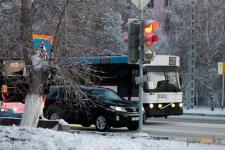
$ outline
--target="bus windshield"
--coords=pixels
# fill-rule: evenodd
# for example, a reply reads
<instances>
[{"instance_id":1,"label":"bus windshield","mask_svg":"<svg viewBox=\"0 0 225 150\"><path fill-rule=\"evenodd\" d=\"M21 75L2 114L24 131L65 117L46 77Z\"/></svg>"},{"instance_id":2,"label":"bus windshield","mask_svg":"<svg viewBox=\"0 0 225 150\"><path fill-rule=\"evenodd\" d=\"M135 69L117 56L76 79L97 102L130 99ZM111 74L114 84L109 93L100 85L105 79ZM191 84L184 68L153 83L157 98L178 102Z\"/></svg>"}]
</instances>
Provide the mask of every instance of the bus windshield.
<instances>
[{"instance_id":1,"label":"bus windshield","mask_svg":"<svg viewBox=\"0 0 225 150\"><path fill-rule=\"evenodd\" d=\"M144 92L180 92L180 84L178 71L178 67L174 66L146 66L144 69L144 74L148 76L148 81L145 83L143 88Z\"/></svg>"},{"instance_id":2,"label":"bus windshield","mask_svg":"<svg viewBox=\"0 0 225 150\"><path fill-rule=\"evenodd\" d=\"M7 78L6 76L7 84L7 92L1 94L1 98L0 99L4 101L2 102L18 102L25 103L25 99L27 91L28 86L24 80L22 76L8 76Z\"/></svg>"}]
</instances>

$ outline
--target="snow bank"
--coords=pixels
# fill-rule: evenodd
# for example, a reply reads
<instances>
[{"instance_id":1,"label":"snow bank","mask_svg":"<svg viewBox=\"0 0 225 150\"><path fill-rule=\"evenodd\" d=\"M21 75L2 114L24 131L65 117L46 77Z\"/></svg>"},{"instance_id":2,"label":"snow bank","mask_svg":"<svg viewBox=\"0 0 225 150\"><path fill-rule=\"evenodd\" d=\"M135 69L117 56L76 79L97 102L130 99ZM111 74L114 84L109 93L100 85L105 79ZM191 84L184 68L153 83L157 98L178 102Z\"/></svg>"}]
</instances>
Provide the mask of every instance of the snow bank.
<instances>
[{"instance_id":1,"label":"snow bank","mask_svg":"<svg viewBox=\"0 0 225 150\"><path fill-rule=\"evenodd\" d=\"M117 136L117 135L111 136L113 135L101 135L86 133L79 134L73 133L55 131L50 129L36 128L23 127L11 126L12 127L6 126L0 126L0 150L12 150L16 149L21 150L27 149L28 150L36 149L34 150L60 150L58 149L65 150L104 150L182 150L210 150L214 149L219 150L224 150L224 146L215 145L201 144L190 144L188 147L186 142L178 142L166 140L150 140L143 138L136 138L132 139L130 136L124 135Z\"/></svg>"},{"instance_id":2,"label":"snow bank","mask_svg":"<svg viewBox=\"0 0 225 150\"><path fill-rule=\"evenodd\" d=\"M194 108L192 109L187 110L184 106L183 111L185 113L191 114L195 114L210 115L216 115L221 116L219 115L225 116L225 107L222 112L222 108L214 108L214 112L213 110L212 112L210 107L194 106Z\"/></svg>"}]
</instances>

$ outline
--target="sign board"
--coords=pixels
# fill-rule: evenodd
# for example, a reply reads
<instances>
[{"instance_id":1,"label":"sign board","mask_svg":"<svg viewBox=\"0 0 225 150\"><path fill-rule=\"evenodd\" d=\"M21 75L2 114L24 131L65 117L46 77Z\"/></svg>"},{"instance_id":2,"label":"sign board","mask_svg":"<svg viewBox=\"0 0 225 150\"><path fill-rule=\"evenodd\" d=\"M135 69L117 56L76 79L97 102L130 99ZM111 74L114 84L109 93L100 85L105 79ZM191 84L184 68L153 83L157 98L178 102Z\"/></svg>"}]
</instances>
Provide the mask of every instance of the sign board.
<instances>
[{"instance_id":1,"label":"sign board","mask_svg":"<svg viewBox=\"0 0 225 150\"><path fill-rule=\"evenodd\" d=\"M225 62L218 62L218 74L220 74L225 75Z\"/></svg>"},{"instance_id":2,"label":"sign board","mask_svg":"<svg viewBox=\"0 0 225 150\"><path fill-rule=\"evenodd\" d=\"M140 10L144 10L143 9L147 4L149 1L150 0L132 0L132 1L136 7Z\"/></svg>"},{"instance_id":3,"label":"sign board","mask_svg":"<svg viewBox=\"0 0 225 150\"><path fill-rule=\"evenodd\" d=\"M50 48L52 44L54 39L53 36L43 35L41 35L33 34L33 38L35 49L38 53L38 51L39 49L42 44L44 44L44 46L48 54L50 54Z\"/></svg>"},{"instance_id":4,"label":"sign board","mask_svg":"<svg viewBox=\"0 0 225 150\"><path fill-rule=\"evenodd\" d=\"M25 63L23 60L5 60L7 61L3 61L3 68L5 72L5 75L7 76L14 75L12 74L20 71L24 69Z\"/></svg>"}]
</instances>

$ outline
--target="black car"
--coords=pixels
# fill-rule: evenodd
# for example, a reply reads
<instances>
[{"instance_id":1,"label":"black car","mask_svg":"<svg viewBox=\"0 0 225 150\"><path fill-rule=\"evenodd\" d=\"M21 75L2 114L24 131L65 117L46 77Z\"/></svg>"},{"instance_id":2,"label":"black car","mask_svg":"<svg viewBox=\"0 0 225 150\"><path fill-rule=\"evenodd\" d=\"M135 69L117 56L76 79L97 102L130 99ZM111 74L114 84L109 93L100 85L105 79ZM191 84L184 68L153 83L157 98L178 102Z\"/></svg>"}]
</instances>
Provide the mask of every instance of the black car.
<instances>
[{"instance_id":1,"label":"black car","mask_svg":"<svg viewBox=\"0 0 225 150\"><path fill-rule=\"evenodd\" d=\"M110 129L110 127L126 127L130 130L137 130L138 128L139 115L138 110L138 104L124 99L119 96L113 91L109 89L101 87L86 86L82 86L76 90L72 90L65 87L58 87L51 90L51 92L47 95L43 112L44 117L51 120L62 119L66 121L70 124L80 124L85 127L90 127L93 123L98 131L106 131Z\"/></svg>"}]
</instances>

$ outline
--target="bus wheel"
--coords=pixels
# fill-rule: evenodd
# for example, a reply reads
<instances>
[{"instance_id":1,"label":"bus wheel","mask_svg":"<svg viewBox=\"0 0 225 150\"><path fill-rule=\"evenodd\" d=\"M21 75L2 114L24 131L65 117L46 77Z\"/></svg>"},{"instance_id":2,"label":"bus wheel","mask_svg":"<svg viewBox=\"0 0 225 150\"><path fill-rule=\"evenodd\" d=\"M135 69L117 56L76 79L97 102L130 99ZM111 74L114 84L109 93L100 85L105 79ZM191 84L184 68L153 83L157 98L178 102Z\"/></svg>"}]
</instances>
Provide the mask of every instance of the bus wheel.
<instances>
[{"instance_id":1,"label":"bus wheel","mask_svg":"<svg viewBox=\"0 0 225 150\"><path fill-rule=\"evenodd\" d=\"M104 132L109 130L110 128L109 121L107 117L105 115L101 114L97 116L95 122L96 129L101 132Z\"/></svg>"},{"instance_id":2,"label":"bus wheel","mask_svg":"<svg viewBox=\"0 0 225 150\"><path fill-rule=\"evenodd\" d=\"M145 114L143 114L143 124L145 124L147 119Z\"/></svg>"}]
</instances>

